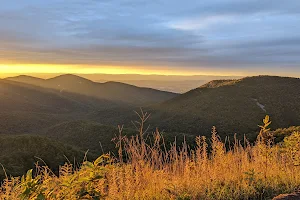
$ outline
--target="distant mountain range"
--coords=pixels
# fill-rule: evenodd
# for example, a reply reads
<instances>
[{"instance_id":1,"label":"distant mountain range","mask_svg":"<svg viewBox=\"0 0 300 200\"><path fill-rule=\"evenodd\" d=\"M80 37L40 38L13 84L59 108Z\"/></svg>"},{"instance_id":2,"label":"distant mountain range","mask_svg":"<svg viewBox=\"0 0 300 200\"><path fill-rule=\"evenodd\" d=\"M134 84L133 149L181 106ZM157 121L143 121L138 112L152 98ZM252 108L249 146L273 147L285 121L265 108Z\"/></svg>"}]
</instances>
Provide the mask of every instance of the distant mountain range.
<instances>
[{"instance_id":1,"label":"distant mountain range","mask_svg":"<svg viewBox=\"0 0 300 200\"><path fill-rule=\"evenodd\" d=\"M91 81L103 83L108 82L119 82L128 84L133 85L139 87L144 87L151 88L159 90L172 92L179 93L184 93L188 91L206 83L212 80L227 79L234 79L243 78L240 76L224 76L202 75L185 76L183 75L179 76L169 75L151 75L129 74L75 74L78 76L91 80ZM45 79L56 77L62 74L36 74L32 75L32 74L26 76L29 77L31 76L38 77ZM17 75L11 74L2 74L2 77L14 77ZM1 79L1 73L0 76Z\"/></svg>"},{"instance_id":2,"label":"distant mountain range","mask_svg":"<svg viewBox=\"0 0 300 200\"><path fill-rule=\"evenodd\" d=\"M19 76L0 80L0 100L2 107L0 115L2 121L0 124L0 133L17 134L32 133L46 128L53 125L67 121L83 119L89 119L89 120L100 113L105 113L109 114L109 110L117 111L128 110L132 111L140 106L155 104L175 97L178 94L146 88L141 88L117 82L98 83L73 75L63 75L49 79L43 79L27 76Z\"/></svg>"}]
</instances>

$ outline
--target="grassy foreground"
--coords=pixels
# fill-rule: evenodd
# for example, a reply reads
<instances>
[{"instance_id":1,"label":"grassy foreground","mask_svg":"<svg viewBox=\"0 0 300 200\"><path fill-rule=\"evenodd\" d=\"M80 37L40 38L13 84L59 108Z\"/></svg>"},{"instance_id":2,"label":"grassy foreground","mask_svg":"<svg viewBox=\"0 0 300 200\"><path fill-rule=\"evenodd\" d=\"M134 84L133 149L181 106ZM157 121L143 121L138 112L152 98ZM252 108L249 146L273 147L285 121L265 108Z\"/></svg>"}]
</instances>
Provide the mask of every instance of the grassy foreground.
<instances>
[{"instance_id":1,"label":"grassy foreground","mask_svg":"<svg viewBox=\"0 0 300 200\"><path fill-rule=\"evenodd\" d=\"M275 145L267 127L270 123L268 116L265 119L256 143L252 145L246 140L241 142L237 140L224 142L218 137L215 127L213 128L212 137L208 140L204 137L196 137L196 148L191 148L184 142L180 147L176 146L176 142L170 146L164 144L164 140L159 132L154 133L152 139L144 138L144 122L147 118L147 114L141 114L139 135L129 138L122 136L122 128L120 128L120 135L116 140L119 156L103 155L93 162L84 162L80 168L76 168L70 163L61 166L59 176L54 175L47 167L39 167L35 173L31 170L22 177L5 179L0 190L0 199L54 199L156 199L271 199L278 194L291 192L300 186L300 168L299 164L300 150L300 133L296 132L285 138L284 142L279 145Z\"/></svg>"}]
</instances>

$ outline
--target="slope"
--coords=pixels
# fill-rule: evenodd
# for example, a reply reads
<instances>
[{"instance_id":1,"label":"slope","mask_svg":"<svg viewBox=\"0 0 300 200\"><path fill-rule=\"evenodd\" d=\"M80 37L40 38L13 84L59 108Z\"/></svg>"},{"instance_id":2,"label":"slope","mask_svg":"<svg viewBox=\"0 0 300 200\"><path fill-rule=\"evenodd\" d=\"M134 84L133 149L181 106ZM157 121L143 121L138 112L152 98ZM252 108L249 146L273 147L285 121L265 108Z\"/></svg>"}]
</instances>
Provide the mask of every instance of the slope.
<instances>
[{"instance_id":1,"label":"slope","mask_svg":"<svg viewBox=\"0 0 300 200\"><path fill-rule=\"evenodd\" d=\"M258 76L256 77L249 77L237 80L217 81L213 81L200 87L186 93L149 109L152 114L152 118L151 123L169 131L178 131L195 134L202 134L209 135L212 126L216 126L221 134L232 135L237 132L241 137L244 133L254 137L253 133L259 130L257 125L261 124L261 120L267 114L271 116L273 128L288 127L300 124L300 80L296 78L265 76Z\"/></svg>"},{"instance_id":2,"label":"slope","mask_svg":"<svg viewBox=\"0 0 300 200\"><path fill-rule=\"evenodd\" d=\"M61 92L70 92L107 100L126 103L127 104L138 106L144 106L150 104L161 102L172 98L178 95L170 92L166 92L148 88L142 88L122 83L116 82L97 83L81 77L75 75L67 74L44 80L32 77L24 76L20 76L8 78L6 80L10 80L30 84L53 89L58 90Z\"/></svg>"},{"instance_id":3,"label":"slope","mask_svg":"<svg viewBox=\"0 0 300 200\"><path fill-rule=\"evenodd\" d=\"M100 155L103 153L107 153L116 149L115 144L112 140L114 137L118 136L118 128L113 126L103 125L95 122L80 120L75 120L77 121L64 122L48 128L45 132L45 136L63 143L78 147L79 148L84 151L88 151ZM124 129L123 134L126 135L132 135L136 133L136 132L128 129Z\"/></svg>"},{"instance_id":4,"label":"slope","mask_svg":"<svg viewBox=\"0 0 300 200\"><path fill-rule=\"evenodd\" d=\"M74 159L78 162L81 162L84 157L84 152L74 148L55 141L49 139L45 137L34 136L26 135L16 135L12 136L4 135L0 135L0 146L1 150L0 155L0 161L4 168L8 176L12 175L17 176L24 174L28 169L34 168L36 161L43 165L45 162L49 168L53 170L54 172L58 170L59 165L62 165L69 160L73 163ZM2 180L5 175L3 169L0 172L0 180ZM96 158L93 155L91 158L92 159Z\"/></svg>"},{"instance_id":5,"label":"slope","mask_svg":"<svg viewBox=\"0 0 300 200\"><path fill-rule=\"evenodd\" d=\"M100 111L104 111L111 108L121 106L118 103L77 94L65 92L63 93L52 89L48 89L7 80L0 80L0 103L1 107L0 118L0 133L11 134L20 134L31 133L61 122L80 118L84 118L91 112Z\"/></svg>"}]
</instances>

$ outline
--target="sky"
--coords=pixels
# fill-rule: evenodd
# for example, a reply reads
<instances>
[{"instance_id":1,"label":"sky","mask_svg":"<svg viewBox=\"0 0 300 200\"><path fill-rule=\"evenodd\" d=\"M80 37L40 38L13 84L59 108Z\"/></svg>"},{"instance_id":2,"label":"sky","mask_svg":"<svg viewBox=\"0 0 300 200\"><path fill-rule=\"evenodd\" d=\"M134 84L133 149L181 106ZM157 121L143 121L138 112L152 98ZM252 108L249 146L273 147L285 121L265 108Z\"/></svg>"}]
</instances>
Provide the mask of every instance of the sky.
<instances>
[{"instance_id":1,"label":"sky","mask_svg":"<svg viewBox=\"0 0 300 200\"><path fill-rule=\"evenodd\" d=\"M0 73L38 73L80 73L91 74L96 73L119 74L210 75L254 75L263 74L293 76L300 77L300 0L294 0L171 0L46 0L10 0L0 5Z\"/></svg>"}]
</instances>

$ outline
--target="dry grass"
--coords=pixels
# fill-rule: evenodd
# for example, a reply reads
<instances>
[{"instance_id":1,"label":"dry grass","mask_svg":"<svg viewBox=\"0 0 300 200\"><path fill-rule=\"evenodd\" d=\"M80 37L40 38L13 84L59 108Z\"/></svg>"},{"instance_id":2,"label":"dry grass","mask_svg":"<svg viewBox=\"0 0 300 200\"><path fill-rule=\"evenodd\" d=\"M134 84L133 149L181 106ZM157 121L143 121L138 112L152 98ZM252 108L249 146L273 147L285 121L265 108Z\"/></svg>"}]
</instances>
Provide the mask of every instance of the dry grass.
<instances>
[{"instance_id":1,"label":"dry grass","mask_svg":"<svg viewBox=\"0 0 300 200\"><path fill-rule=\"evenodd\" d=\"M264 121L261 133L255 145L249 144L246 140L242 142L235 140L232 145L222 142L214 127L210 141L203 137L196 137L196 147L192 149L184 142L180 147L174 143L170 148L165 145L160 133L156 131L153 135L151 142L145 137L144 128L144 122L147 117L147 113L140 114L141 122L139 122L139 135L129 138L122 136L122 127L116 144L119 149L119 159L113 158L109 155L103 155L94 162L84 162L80 169L75 169L70 163L61 167L59 176L55 176L47 167L40 168L34 179L31 170L22 179L16 178L5 179L0 192L0 199L105 199L270 199L278 194L291 192L300 185L300 169L295 162L295 150L291 153L288 149L272 144L272 139L265 139L269 122L268 117Z\"/></svg>"}]
</instances>

